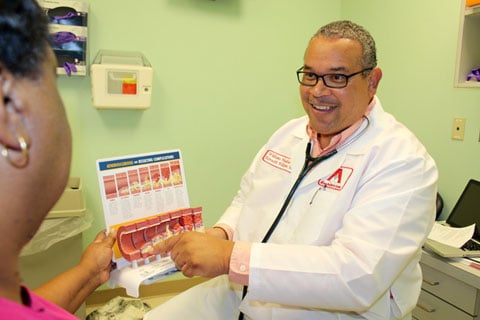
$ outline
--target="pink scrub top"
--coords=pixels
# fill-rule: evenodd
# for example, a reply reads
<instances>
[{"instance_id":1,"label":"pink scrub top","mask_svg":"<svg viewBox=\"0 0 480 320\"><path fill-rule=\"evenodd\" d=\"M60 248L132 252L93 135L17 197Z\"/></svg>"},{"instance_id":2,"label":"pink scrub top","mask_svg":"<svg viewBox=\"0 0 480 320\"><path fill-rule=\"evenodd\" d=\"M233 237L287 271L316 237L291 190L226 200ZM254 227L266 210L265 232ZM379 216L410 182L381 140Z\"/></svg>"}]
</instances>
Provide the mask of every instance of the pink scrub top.
<instances>
[{"instance_id":1,"label":"pink scrub top","mask_svg":"<svg viewBox=\"0 0 480 320\"><path fill-rule=\"evenodd\" d=\"M33 320L78 320L78 318L56 305L42 298L29 290L25 287L21 287L21 293L24 301L29 302L29 305L23 305L7 299L0 298L0 319Z\"/></svg>"}]
</instances>

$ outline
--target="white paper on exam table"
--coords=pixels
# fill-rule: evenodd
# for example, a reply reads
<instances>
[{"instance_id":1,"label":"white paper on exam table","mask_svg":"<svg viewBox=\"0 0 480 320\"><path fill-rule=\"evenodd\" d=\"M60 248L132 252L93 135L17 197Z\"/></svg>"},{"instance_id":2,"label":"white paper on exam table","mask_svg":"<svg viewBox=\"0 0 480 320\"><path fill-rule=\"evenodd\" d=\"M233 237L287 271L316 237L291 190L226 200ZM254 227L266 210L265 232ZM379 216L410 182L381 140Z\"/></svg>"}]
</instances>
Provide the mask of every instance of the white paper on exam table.
<instances>
[{"instance_id":1,"label":"white paper on exam table","mask_svg":"<svg viewBox=\"0 0 480 320\"><path fill-rule=\"evenodd\" d=\"M442 224L439 222L435 222L433 228L427 238L453 247L458 248L462 247L466 242L472 238L475 230L475 224L465 227L461 228L451 227L447 225Z\"/></svg>"}]
</instances>

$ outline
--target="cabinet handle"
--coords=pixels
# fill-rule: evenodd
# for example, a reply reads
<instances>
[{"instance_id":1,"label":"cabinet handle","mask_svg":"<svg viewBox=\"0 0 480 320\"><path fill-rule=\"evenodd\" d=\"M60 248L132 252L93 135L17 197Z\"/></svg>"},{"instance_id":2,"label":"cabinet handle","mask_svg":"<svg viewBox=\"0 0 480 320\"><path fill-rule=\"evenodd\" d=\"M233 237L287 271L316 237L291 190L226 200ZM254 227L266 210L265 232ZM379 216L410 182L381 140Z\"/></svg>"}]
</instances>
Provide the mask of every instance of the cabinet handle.
<instances>
[{"instance_id":1,"label":"cabinet handle","mask_svg":"<svg viewBox=\"0 0 480 320\"><path fill-rule=\"evenodd\" d=\"M436 286L440 284L439 281L433 281L425 279L423 279L423 283L424 282L429 285L432 286Z\"/></svg>"},{"instance_id":2,"label":"cabinet handle","mask_svg":"<svg viewBox=\"0 0 480 320\"><path fill-rule=\"evenodd\" d=\"M426 306L420 303L417 303L417 307L423 310L428 313L432 313L435 312L435 308L434 307Z\"/></svg>"}]
</instances>

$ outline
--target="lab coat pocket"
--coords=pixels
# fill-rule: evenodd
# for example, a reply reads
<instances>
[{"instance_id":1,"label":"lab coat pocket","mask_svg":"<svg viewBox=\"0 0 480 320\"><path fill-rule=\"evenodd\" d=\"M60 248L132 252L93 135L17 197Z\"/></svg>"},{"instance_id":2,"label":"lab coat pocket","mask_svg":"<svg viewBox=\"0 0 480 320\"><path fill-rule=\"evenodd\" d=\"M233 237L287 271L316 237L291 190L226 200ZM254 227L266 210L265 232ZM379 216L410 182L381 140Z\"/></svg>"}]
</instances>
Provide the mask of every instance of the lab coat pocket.
<instances>
[{"instance_id":1,"label":"lab coat pocket","mask_svg":"<svg viewBox=\"0 0 480 320\"><path fill-rule=\"evenodd\" d=\"M333 239L335 234L342 226L344 216L350 209L354 192L357 188L358 182L358 174L362 156L354 155L346 155L334 164L330 164L328 168L320 168L311 173L315 176L315 180L311 177L309 182L300 187L296 196L292 203L285 221L292 231L292 243L315 244L321 245L330 244Z\"/></svg>"},{"instance_id":2,"label":"lab coat pocket","mask_svg":"<svg viewBox=\"0 0 480 320\"><path fill-rule=\"evenodd\" d=\"M341 214L337 207L342 207L338 202L341 193L326 189L322 186L311 186L310 190L303 195L304 199L304 207L300 209L297 205L292 205L291 212L295 214L290 215L287 219L292 219L287 224L291 226L295 226L293 236L292 243L307 244L329 244L333 238L336 231L340 228L342 219Z\"/></svg>"},{"instance_id":3,"label":"lab coat pocket","mask_svg":"<svg viewBox=\"0 0 480 320\"><path fill-rule=\"evenodd\" d=\"M319 185L314 181L300 187L292 200L286 213L276 229L272 237L272 242L283 243L308 244L318 243L318 238L322 236L322 243L324 243L332 237L333 233L329 230L325 230L326 226L330 226L331 213L339 196L339 192L331 192L323 189L323 186L319 191ZM315 200L311 204L311 199L315 196Z\"/></svg>"}]
</instances>

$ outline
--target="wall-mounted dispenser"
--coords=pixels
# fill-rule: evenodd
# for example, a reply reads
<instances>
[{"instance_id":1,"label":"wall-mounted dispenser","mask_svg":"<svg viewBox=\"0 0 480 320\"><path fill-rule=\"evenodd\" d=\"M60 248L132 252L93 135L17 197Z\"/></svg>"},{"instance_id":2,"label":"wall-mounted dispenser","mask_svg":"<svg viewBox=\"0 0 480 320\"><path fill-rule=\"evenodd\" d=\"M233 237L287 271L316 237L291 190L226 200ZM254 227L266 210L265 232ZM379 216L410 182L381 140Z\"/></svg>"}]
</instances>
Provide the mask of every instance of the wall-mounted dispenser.
<instances>
[{"instance_id":1,"label":"wall-mounted dispenser","mask_svg":"<svg viewBox=\"0 0 480 320\"><path fill-rule=\"evenodd\" d=\"M54 53L57 59L57 74L71 76L85 76L87 72L88 46L88 9L89 5L86 1L72 0L38 0L38 2L45 12L49 22L49 28L51 44Z\"/></svg>"},{"instance_id":2,"label":"wall-mounted dispenser","mask_svg":"<svg viewBox=\"0 0 480 320\"><path fill-rule=\"evenodd\" d=\"M151 101L152 82L153 70L150 64L143 54L138 52L120 52L116 51L100 50L90 68L91 83L92 91L92 101L94 106L99 109L145 109L150 107Z\"/></svg>"}]
</instances>

